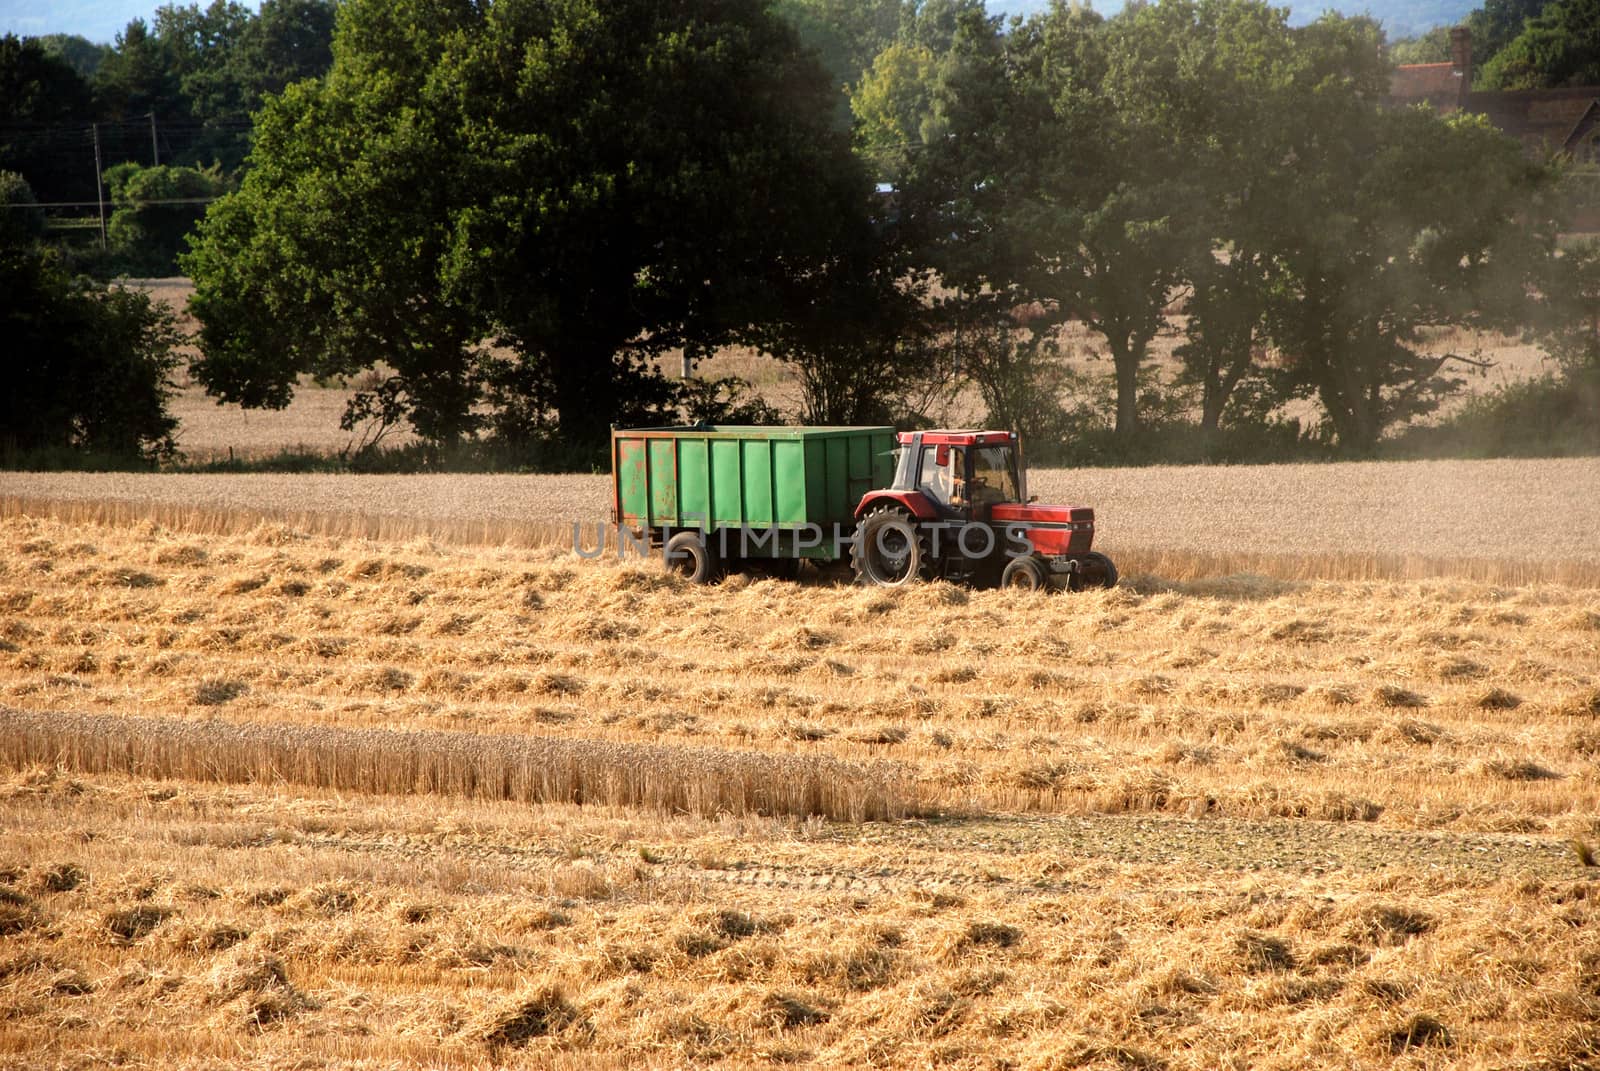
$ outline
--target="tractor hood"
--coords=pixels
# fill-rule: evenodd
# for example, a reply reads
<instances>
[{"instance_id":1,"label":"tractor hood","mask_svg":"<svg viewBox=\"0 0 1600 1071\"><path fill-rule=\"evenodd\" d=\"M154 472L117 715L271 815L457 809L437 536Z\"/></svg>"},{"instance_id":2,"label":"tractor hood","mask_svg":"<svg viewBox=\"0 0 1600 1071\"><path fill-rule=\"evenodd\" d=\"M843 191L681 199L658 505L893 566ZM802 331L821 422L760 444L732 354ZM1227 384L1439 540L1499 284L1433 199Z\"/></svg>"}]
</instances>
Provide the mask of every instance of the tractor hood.
<instances>
[{"instance_id":1,"label":"tractor hood","mask_svg":"<svg viewBox=\"0 0 1600 1071\"><path fill-rule=\"evenodd\" d=\"M1036 553L1051 557L1087 554L1091 550L1094 534L1094 510L1088 507L1023 504L997 504L991 508L991 523L1009 529L1013 535L1021 535Z\"/></svg>"},{"instance_id":2,"label":"tractor hood","mask_svg":"<svg viewBox=\"0 0 1600 1071\"><path fill-rule=\"evenodd\" d=\"M1033 526L1094 523L1094 511L1091 507L1029 504L995 504L991 509L991 518L994 523L1018 523Z\"/></svg>"}]
</instances>

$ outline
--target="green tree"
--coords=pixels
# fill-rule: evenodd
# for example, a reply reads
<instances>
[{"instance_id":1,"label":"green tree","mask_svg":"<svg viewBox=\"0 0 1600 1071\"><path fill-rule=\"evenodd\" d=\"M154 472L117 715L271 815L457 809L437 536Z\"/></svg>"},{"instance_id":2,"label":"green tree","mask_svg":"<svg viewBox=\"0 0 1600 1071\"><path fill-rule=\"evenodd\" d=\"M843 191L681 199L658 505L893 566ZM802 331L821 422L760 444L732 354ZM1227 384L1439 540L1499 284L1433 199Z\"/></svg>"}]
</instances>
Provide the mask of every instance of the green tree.
<instances>
[{"instance_id":1,"label":"green tree","mask_svg":"<svg viewBox=\"0 0 1600 1071\"><path fill-rule=\"evenodd\" d=\"M1162 19L1147 19L1150 54L1126 98L1144 130L1169 130L1181 171L1193 189L1188 227L1203 239L1190 247L1190 259L1180 267L1188 305L1179 381L1200 387L1199 425L1207 451L1215 447L1223 422L1260 422L1284 395L1268 333L1268 310L1289 282L1281 243L1300 215L1301 161L1315 155L1314 144L1330 132L1309 115L1347 123L1372 111L1371 102L1388 75L1378 56L1376 27L1365 20L1330 19L1300 30L1289 28L1285 11L1245 0L1161 4Z\"/></svg>"},{"instance_id":2,"label":"green tree","mask_svg":"<svg viewBox=\"0 0 1600 1071\"><path fill-rule=\"evenodd\" d=\"M169 4L158 7L152 30L178 83L177 116L201 123L199 134L183 140L175 162L202 165L217 162L228 172L239 168L250 145L251 117L267 95L279 93L292 83L324 74L331 63L331 45L336 9L332 0L264 0L258 14L235 0L213 0L208 6Z\"/></svg>"},{"instance_id":3,"label":"green tree","mask_svg":"<svg viewBox=\"0 0 1600 1071\"><path fill-rule=\"evenodd\" d=\"M178 84L180 113L166 114L162 118L195 120L203 125L199 135L185 141L173 161L184 164L216 162L230 170L239 166L248 147L249 115L253 103L234 68L241 41L256 18L248 8L231 0L214 0L209 6L165 4L156 10L153 32L165 51Z\"/></svg>"},{"instance_id":4,"label":"green tree","mask_svg":"<svg viewBox=\"0 0 1600 1071\"><path fill-rule=\"evenodd\" d=\"M1288 27L1286 10L1247 0L1170 0L1111 24L1118 42L1111 79L1115 105L1138 138L1166 140L1160 163L1180 175L1184 191L1169 195L1182 243L1170 247L1182 260L1174 266L1172 286L1188 290L1186 341L1177 351L1185 366L1180 379L1201 387L1200 429L1208 443L1214 441L1235 390L1261 372L1267 301L1281 275L1273 245L1277 231L1294 211L1293 178L1284 171L1305 131L1304 115L1310 95L1326 75L1311 59L1305 40ZM1147 315L1161 315L1156 303L1168 295L1151 291Z\"/></svg>"},{"instance_id":5,"label":"green tree","mask_svg":"<svg viewBox=\"0 0 1600 1071\"><path fill-rule=\"evenodd\" d=\"M1568 381L1584 383L1594 404L1592 413L1600 426L1600 240L1589 238L1574 242L1549 262L1541 288L1547 300L1541 341L1546 351L1554 358Z\"/></svg>"},{"instance_id":6,"label":"green tree","mask_svg":"<svg viewBox=\"0 0 1600 1071\"><path fill-rule=\"evenodd\" d=\"M111 50L108 46L90 41L81 35L55 33L39 36L37 40L47 53L64 61L85 81L92 79L100 64Z\"/></svg>"},{"instance_id":7,"label":"green tree","mask_svg":"<svg viewBox=\"0 0 1600 1071\"><path fill-rule=\"evenodd\" d=\"M986 425L1018 432L1035 457L1055 455L1054 445L1067 436L1073 417L1063 404L1065 396L1075 388L1077 378L1064 363L1058 336L1030 329L1014 309L980 299L961 302L948 342L967 378L977 389L986 409Z\"/></svg>"},{"instance_id":8,"label":"green tree","mask_svg":"<svg viewBox=\"0 0 1600 1071\"><path fill-rule=\"evenodd\" d=\"M377 407L402 412L425 439L448 446L475 430L480 421L471 409L481 389L474 344L488 329L476 311L448 300L440 274L452 229L458 148L445 118L420 106L424 83L452 38L478 26L478 17L468 4L417 0L402 5L352 4L346 8L336 63L325 79L298 82L267 102L257 117L252 163L237 192L211 206L182 265L197 285L191 307L200 323L201 357L192 372L219 399L249 407L284 408L301 373L337 377L380 366L393 373L377 393L356 400L350 416Z\"/></svg>"},{"instance_id":9,"label":"green tree","mask_svg":"<svg viewBox=\"0 0 1600 1071\"><path fill-rule=\"evenodd\" d=\"M20 173L44 202L94 200L93 158L86 159L82 151L83 134L94 109L89 84L65 61L49 52L37 39L21 39L14 35L0 36L0 168Z\"/></svg>"},{"instance_id":10,"label":"green tree","mask_svg":"<svg viewBox=\"0 0 1600 1071\"><path fill-rule=\"evenodd\" d=\"M692 4L670 10L648 0L597 4L503 3L491 10L482 34L443 65L441 82L452 87L468 189L515 192L477 200L459 211L445 278L457 299L483 310L514 346L530 376L528 393L558 414L560 437L569 444L601 445L612 421L653 392L647 359L672 347L712 345L739 338L748 326L785 313L784 295L865 225L866 184L844 138L828 125L835 90L789 29L756 2Z\"/></svg>"},{"instance_id":11,"label":"green tree","mask_svg":"<svg viewBox=\"0 0 1600 1071\"><path fill-rule=\"evenodd\" d=\"M149 133L131 123L151 114L162 131L177 131L162 138L161 162L200 166L218 163L228 173L239 169L250 147L251 118L266 96L278 93L294 82L324 74L329 66L336 7L334 0L264 0L258 13L236 0L212 0L208 3L169 3L158 6L151 21L133 20L95 67L94 82L100 118L124 121L128 126L103 132L102 142L107 166L123 162L152 163Z\"/></svg>"},{"instance_id":12,"label":"green tree","mask_svg":"<svg viewBox=\"0 0 1600 1071\"><path fill-rule=\"evenodd\" d=\"M41 238L45 231L45 218L32 189L23 176L15 172L0 171L0 246L25 245Z\"/></svg>"},{"instance_id":13,"label":"green tree","mask_svg":"<svg viewBox=\"0 0 1600 1071\"><path fill-rule=\"evenodd\" d=\"M7 341L0 367L8 388L0 394L0 453L11 463L37 460L40 451L64 451L129 462L152 461L173 455L176 422L165 409L173 388L170 378L180 361L173 349L180 340L172 313L140 293L119 288L89 289L72 281L38 243L0 242L0 329Z\"/></svg>"},{"instance_id":14,"label":"green tree","mask_svg":"<svg viewBox=\"0 0 1600 1071\"><path fill-rule=\"evenodd\" d=\"M332 44L337 7L333 0L263 0L257 17L246 25L232 62L238 82L244 87L246 110L254 111L266 96L279 93L295 82L323 75L332 64Z\"/></svg>"},{"instance_id":15,"label":"green tree","mask_svg":"<svg viewBox=\"0 0 1600 1071\"><path fill-rule=\"evenodd\" d=\"M147 276L175 274L178 255L186 250L187 240L205 213L206 205L226 192L228 185L217 166L207 169L176 166L144 167L129 162L109 169L106 176L114 208L108 228L109 245L121 272Z\"/></svg>"},{"instance_id":16,"label":"green tree","mask_svg":"<svg viewBox=\"0 0 1600 1071\"><path fill-rule=\"evenodd\" d=\"M1001 18L988 16L981 0L933 0L904 8L897 38L880 50L851 89L850 104L858 149L878 179L897 185L907 176L912 158L952 133L942 110L949 94L940 90L945 83L961 77L975 42L986 41L991 48L1001 39ZM958 52L958 40L965 42Z\"/></svg>"},{"instance_id":17,"label":"green tree","mask_svg":"<svg viewBox=\"0 0 1600 1071\"><path fill-rule=\"evenodd\" d=\"M0 38L0 121L9 126L25 123L48 123L68 119L83 119L90 113L91 99L88 85L80 74L67 62L47 49L40 40L8 34Z\"/></svg>"},{"instance_id":18,"label":"green tree","mask_svg":"<svg viewBox=\"0 0 1600 1071\"><path fill-rule=\"evenodd\" d=\"M578 0L502 0L488 7L451 0L355 1L343 7L328 77L292 86L260 114L252 166L238 194L213 207L190 258L205 355L195 372L219 396L249 405L284 404L300 371L347 372L381 363L397 371L420 433L444 441L471 432L480 417L471 407L487 380L504 429L556 434L569 448L601 449L611 423L670 403L672 392L648 361L671 348L713 346L793 310L844 230L865 228L865 180L828 118L835 91L789 30L754 0L670 6ZM476 344L488 335L504 346L485 356Z\"/></svg>"},{"instance_id":19,"label":"green tree","mask_svg":"<svg viewBox=\"0 0 1600 1071\"><path fill-rule=\"evenodd\" d=\"M1529 89L1600 84L1600 0L1554 0L1524 22L1519 33L1480 68L1479 83L1486 89Z\"/></svg>"},{"instance_id":20,"label":"green tree","mask_svg":"<svg viewBox=\"0 0 1600 1071\"><path fill-rule=\"evenodd\" d=\"M1451 62L1452 52L1450 36L1451 26L1437 26L1415 37L1398 39L1389 43L1388 52L1391 61L1398 65L1412 65ZM1478 44L1475 39L1474 44L1476 53Z\"/></svg>"},{"instance_id":21,"label":"green tree","mask_svg":"<svg viewBox=\"0 0 1600 1071\"><path fill-rule=\"evenodd\" d=\"M1485 0L1482 6L1467 15L1466 26L1471 31L1475 71L1475 88L1494 88L1485 82L1485 69L1523 30L1527 21L1536 16L1549 4L1551 0ZM1443 59L1450 58L1447 52Z\"/></svg>"},{"instance_id":22,"label":"green tree","mask_svg":"<svg viewBox=\"0 0 1600 1071\"><path fill-rule=\"evenodd\" d=\"M788 307L762 324L752 340L795 372L801 391L800 421L807 424L832 425L899 423L921 417L915 398L926 393L943 371L935 342L936 326L926 309L926 284L912 275L890 250L863 233L852 255L830 264L797 288Z\"/></svg>"},{"instance_id":23,"label":"green tree","mask_svg":"<svg viewBox=\"0 0 1600 1071\"><path fill-rule=\"evenodd\" d=\"M181 76L171 45L155 33L142 18L130 20L123 32L117 35L112 52L104 58L96 71L93 84L99 113L112 119L124 119L152 114L164 116L182 115Z\"/></svg>"},{"instance_id":24,"label":"green tree","mask_svg":"<svg viewBox=\"0 0 1600 1071\"><path fill-rule=\"evenodd\" d=\"M899 183L910 169L911 157L939 139L943 130L935 110L938 58L927 46L896 41L877 55L849 102L855 121L856 147L878 180Z\"/></svg>"},{"instance_id":25,"label":"green tree","mask_svg":"<svg viewBox=\"0 0 1600 1071\"><path fill-rule=\"evenodd\" d=\"M967 15L958 32L935 102L949 132L922 154L907 197L915 241L923 242L943 279L969 295L1010 294L1016 303L1038 299L1048 313L1032 329L1046 332L1063 318L1077 317L1101 335L1113 359L1117 386L1116 431L1126 440L1139 433L1138 380L1150 343L1164 322L1163 310L1200 238L1187 222L1196 187L1185 179L1180 149L1159 108L1140 99L1171 62L1149 25L1176 5L1137 9L1103 24L1092 12L1059 5L1003 36L995 22Z\"/></svg>"},{"instance_id":26,"label":"green tree","mask_svg":"<svg viewBox=\"0 0 1600 1071\"><path fill-rule=\"evenodd\" d=\"M1335 441L1347 452L1369 453L1391 425L1432 411L1462 383L1452 372L1472 363L1469 354L1429 355L1421 348L1428 330L1452 326L1507 329L1527 320L1529 283L1554 242L1554 229L1540 208L1551 175L1480 117L1441 119L1425 109L1366 113L1308 148L1304 179L1297 187L1302 213L1281 244L1291 281L1273 310L1273 334L1295 379L1316 393Z\"/></svg>"},{"instance_id":27,"label":"green tree","mask_svg":"<svg viewBox=\"0 0 1600 1071\"><path fill-rule=\"evenodd\" d=\"M264 0L257 14L233 0L213 0L209 7L168 5L157 10L157 34L172 47L180 73L182 93L192 117L203 124L203 134L189 146L180 161L190 163L220 162L225 170L237 169L248 150L252 116L268 95L280 93L291 83L323 75L332 63L331 45L336 9L332 0Z\"/></svg>"},{"instance_id":28,"label":"green tree","mask_svg":"<svg viewBox=\"0 0 1600 1071\"><path fill-rule=\"evenodd\" d=\"M895 40L903 19L914 13L912 0L776 0L772 7L777 14L794 26L802 42L816 52L834 86L842 89L856 85L877 54Z\"/></svg>"}]
</instances>

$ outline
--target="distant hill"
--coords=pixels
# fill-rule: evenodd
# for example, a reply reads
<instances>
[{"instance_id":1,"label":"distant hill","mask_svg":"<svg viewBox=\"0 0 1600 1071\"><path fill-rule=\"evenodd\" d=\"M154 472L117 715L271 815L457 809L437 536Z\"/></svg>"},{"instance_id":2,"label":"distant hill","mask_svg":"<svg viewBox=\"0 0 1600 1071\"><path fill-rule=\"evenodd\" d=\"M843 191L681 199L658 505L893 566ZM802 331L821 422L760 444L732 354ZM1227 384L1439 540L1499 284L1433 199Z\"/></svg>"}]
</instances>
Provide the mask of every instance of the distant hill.
<instances>
[{"instance_id":1,"label":"distant hill","mask_svg":"<svg viewBox=\"0 0 1600 1071\"><path fill-rule=\"evenodd\" d=\"M143 17L149 22L161 0L0 0L0 32L31 36L53 33L78 34L97 42L109 44L133 17ZM1294 10L1293 23L1307 23L1329 7L1349 15L1370 14L1379 20L1391 40L1415 35L1435 26L1457 24L1476 6L1469 0L1308 0L1303 5L1287 4ZM1049 0L988 0L991 11L1025 15L1045 8ZM1108 15L1122 8L1121 0L1099 0L1095 8ZM259 0L246 0L247 7L256 8Z\"/></svg>"}]
</instances>

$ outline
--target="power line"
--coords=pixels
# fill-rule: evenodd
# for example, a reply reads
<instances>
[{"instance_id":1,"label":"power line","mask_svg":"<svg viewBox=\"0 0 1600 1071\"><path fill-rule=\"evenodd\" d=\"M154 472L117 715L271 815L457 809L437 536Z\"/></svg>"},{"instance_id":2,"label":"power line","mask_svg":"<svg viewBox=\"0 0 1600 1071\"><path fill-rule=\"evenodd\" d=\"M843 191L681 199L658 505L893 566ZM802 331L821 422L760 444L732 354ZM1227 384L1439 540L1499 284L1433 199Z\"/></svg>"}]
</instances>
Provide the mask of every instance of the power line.
<instances>
[{"instance_id":1,"label":"power line","mask_svg":"<svg viewBox=\"0 0 1600 1071\"><path fill-rule=\"evenodd\" d=\"M29 121L0 121L0 131L9 129L20 130L87 129L97 121L102 128L132 128L143 129L147 127L149 112L132 119L92 120L64 120L46 123ZM203 127L220 127L245 128L253 126L253 121L249 119L229 118L204 119L196 118L176 118L164 119L156 118L162 128Z\"/></svg>"},{"instance_id":2,"label":"power line","mask_svg":"<svg viewBox=\"0 0 1600 1071\"><path fill-rule=\"evenodd\" d=\"M193 205L208 204L220 199L220 195L210 197L158 199L110 199L112 208L181 205ZM0 204L0 208L10 210L40 208L87 208L98 207L99 201L59 201L57 202L37 202L6 204Z\"/></svg>"}]
</instances>

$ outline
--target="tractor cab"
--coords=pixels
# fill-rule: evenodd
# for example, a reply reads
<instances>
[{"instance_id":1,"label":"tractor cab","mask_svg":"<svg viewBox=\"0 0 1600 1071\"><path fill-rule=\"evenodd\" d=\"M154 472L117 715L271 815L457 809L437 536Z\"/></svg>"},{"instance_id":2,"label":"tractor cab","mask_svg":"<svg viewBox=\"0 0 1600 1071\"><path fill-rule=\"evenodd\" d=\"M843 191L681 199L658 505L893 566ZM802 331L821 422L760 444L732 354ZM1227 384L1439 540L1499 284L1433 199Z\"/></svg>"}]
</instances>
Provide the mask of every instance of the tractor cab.
<instances>
[{"instance_id":1,"label":"tractor cab","mask_svg":"<svg viewBox=\"0 0 1600 1071\"><path fill-rule=\"evenodd\" d=\"M1003 432L937 431L900 434L895 489L917 491L946 519L986 521L993 505L1025 502L1023 473L1016 434Z\"/></svg>"}]
</instances>

